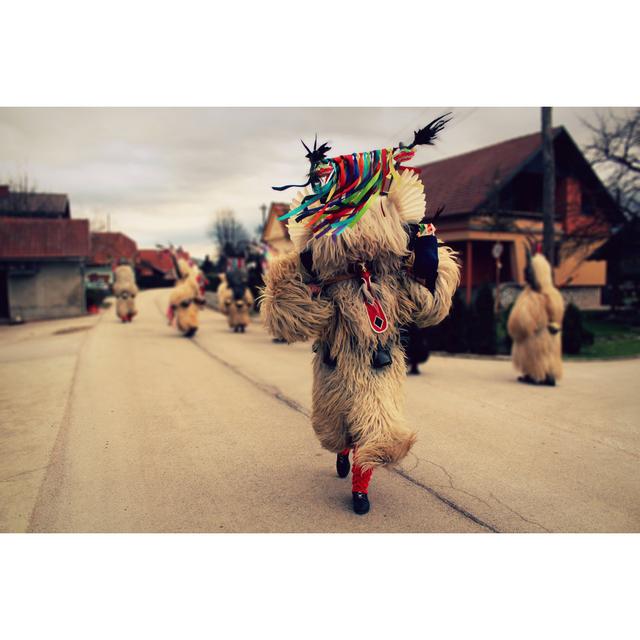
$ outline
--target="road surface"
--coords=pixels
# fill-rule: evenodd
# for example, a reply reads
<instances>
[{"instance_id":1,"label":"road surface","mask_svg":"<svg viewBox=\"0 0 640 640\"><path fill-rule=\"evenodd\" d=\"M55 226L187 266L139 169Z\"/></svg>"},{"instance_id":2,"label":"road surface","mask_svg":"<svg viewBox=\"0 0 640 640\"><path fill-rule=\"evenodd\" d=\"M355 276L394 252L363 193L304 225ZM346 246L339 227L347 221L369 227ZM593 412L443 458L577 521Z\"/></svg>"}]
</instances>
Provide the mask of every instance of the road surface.
<instances>
[{"instance_id":1,"label":"road surface","mask_svg":"<svg viewBox=\"0 0 640 640\"><path fill-rule=\"evenodd\" d=\"M505 360L432 357L421 376L407 378L407 415L419 434L419 441L400 468L375 472L371 488L372 511L363 518L351 513L349 481L335 476L334 457L320 448L309 425L311 345L274 345L256 321L244 335L229 332L224 317L208 309L201 314L201 328L194 340L185 339L164 323L168 290L154 290L139 296L139 315L131 325L119 324L112 309L99 316L0 328L0 531L142 532L461 532L640 531L640 400L637 388L640 360L566 364L566 377L556 389L517 385L510 363Z\"/></svg>"}]
</instances>

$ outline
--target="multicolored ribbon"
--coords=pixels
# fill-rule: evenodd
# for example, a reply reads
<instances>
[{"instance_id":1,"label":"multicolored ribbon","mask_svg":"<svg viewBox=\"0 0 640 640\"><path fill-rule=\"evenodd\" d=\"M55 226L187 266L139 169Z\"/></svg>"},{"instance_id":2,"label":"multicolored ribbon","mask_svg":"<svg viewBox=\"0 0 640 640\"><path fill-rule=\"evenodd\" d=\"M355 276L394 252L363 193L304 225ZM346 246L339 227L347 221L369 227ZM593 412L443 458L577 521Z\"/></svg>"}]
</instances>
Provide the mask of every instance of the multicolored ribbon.
<instances>
[{"instance_id":1,"label":"multicolored ribbon","mask_svg":"<svg viewBox=\"0 0 640 640\"><path fill-rule=\"evenodd\" d=\"M305 197L300 205L277 219L286 220L293 217L298 222L304 221L316 238L326 235L338 236L359 221L382 191L387 179L392 179L397 176L400 169L418 170L401 164L413 158L415 150L402 147L384 149L324 159L312 166L309 179L314 192Z\"/></svg>"}]
</instances>

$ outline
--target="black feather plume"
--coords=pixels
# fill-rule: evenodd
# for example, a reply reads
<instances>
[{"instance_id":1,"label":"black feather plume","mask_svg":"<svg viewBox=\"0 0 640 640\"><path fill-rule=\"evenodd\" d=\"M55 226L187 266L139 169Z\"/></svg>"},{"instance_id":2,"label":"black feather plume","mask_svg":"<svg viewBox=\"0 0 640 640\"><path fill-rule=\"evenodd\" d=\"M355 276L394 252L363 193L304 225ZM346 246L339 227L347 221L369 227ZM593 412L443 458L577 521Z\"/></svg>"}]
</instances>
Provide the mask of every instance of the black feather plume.
<instances>
[{"instance_id":1,"label":"black feather plume","mask_svg":"<svg viewBox=\"0 0 640 640\"><path fill-rule=\"evenodd\" d=\"M433 145L438 135L449 121L451 120L451 113L447 113L435 119L423 128L414 132L414 139L412 143L405 147L401 142L400 146L406 148L410 149L418 145Z\"/></svg>"},{"instance_id":2,"label":"black feather plume","mask_svg":"<svg viewBox=\"0 0 640 640\"><path fill-rule=\"evenodd\" d=\"M438 207L433 216L429 219L427 214L425 213L424 217L419 221L424 224L430 223L434 223L444 211L446 208L446 204L443 204Z\"/></svg>"},{"instance_id":3,"label":"black feather plume","mask_svg":"<svg viewBox=\"0 0 640 640\"><path fill-rule=\"evenodd\" d=\"M310 150L308 146L301 139L301 141L307 152L306 157L312 165L322 161L326 158L326 154L330 151L331 147L328 146L328 143L323 143L318 149L317 144L317 135L316 133L313 150Z\"/></svg>"},{"instance_id":4,"label":"black feather plume","mask_svg":"<svg viewBox=\"0 0 640 640\"><path fill-rule=\"evenodd\" d=\"M331 147L328 146L328 143L323 143L318 149L317 144L317 134L316 134L312 151L302 139L301 142L307 152L306 157L309 161L311 165L311 169L309 173L309 178L305 184L293 184L281 186L273 186L272 189L278 191L283 191L293 187L305 187L313 183L313 173L314 165L323 161L326 159L326 154L330 151Z\"/></svg>"},{"instance_id":5,"label":"black feather plume","mask_svg":"<svg viewBox=\"0 0 640 640\"><path fill-rule=\"evenodd\" d=\"M431 221L432 222L433 222L440 217L439 216L443 213L446 208L446 204L443 204L438 207Z\"/></svg>"}]
</instances>

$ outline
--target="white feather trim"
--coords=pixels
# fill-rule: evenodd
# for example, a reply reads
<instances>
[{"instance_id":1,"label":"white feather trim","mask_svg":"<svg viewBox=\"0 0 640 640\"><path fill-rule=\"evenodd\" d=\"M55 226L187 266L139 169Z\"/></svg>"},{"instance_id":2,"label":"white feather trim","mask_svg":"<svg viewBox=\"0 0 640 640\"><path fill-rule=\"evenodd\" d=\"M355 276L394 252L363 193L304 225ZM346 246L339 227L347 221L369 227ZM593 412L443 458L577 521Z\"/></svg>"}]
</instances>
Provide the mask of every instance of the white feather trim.
<instances>
[{"instance_id":1,"label":"white feather trim","mask_svg":"<svg viewBox=\"0 0 640 640\"><path fill-rule=\"evenodd\" d=\"M288 219L287 224L288 231L290 238L294 245L295 249L299 252L303 251L312 236L312 231L301 222L297 223L293 217ZM308 195L313 191L307 186L304 190L298 192L294 198L289 209L290 211L300 205L304 197Z\"/></svg>"},{"instance_id":2,"label":"white feather trim","mask_svg":"<svg viewBox=\"0 0 640 640\"><path fill-rule=\"evenodd\" d=\"M389 200L393 203L401 218L404 222L411 223L417 223L421 221L425 215L426 201L424 190L424 186L419 176L414 171L404 170L393 181L388 196Z\"/></svg>"}]
</instances>

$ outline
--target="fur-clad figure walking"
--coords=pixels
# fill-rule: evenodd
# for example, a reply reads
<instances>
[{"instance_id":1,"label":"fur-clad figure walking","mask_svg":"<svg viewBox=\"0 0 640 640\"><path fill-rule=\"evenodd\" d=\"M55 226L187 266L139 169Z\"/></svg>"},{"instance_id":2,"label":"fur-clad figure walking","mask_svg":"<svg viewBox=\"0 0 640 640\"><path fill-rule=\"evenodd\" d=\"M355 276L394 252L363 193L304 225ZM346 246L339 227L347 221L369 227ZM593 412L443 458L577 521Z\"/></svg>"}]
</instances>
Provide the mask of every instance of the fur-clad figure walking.
<instances>
[{"instance_id":1,"label":"fur-clad figure walking","mask_svg":"<svg viewBox=\"0 0 640 640\"><path fill-rule=\"evenodd\" d=\"M428 339L428 329L420 327L414 323L400 329L401 339L405 353L406 364L410 367L408 373L411 375L419 375L420 371L418 365L427 362L430 355Z\"/></svg>"},{"instance_id":2,"label":"fur-clad figure walking","mask_svg":"<svg viewBox=\"0 0 640 640\"><path fill-rule=\"evenodd\" d=\"M248 284L248 274L241 269L236 269L227 273L225 285L222 294L222 305L228 318L229 327L235 332L244 333L246 328L250 322L250 312L253 305L254 299Z\"/></svg>"},{"instance_id":3,"label":"fur-clad figure walking","mask_svg":"<svg viewBox=\"0 0 640 640\"><path fill-rule=\"evenodd\" d=\"M116 312L117 316L123 323L130 322L137 313L135 303L135 299L138 292L138 288L135 281L135 274L131 266L126 264L122 264L115 268L114 277L113 292L116 298Z\"/></svg>"},{"instance_id":4,"label":"fur-clad figure walking","mask_svg":"<svg viewBox=\"0 0 640 640\"><path fill-rule=\"evenodd\" d=\"M188 337L192 337L197 332L199 324L198 316L200 308L204 306L205 302L203 295L203 278L197 266L183 259L176 260L172 253L177 279L174 288L170 294L167 316L170 325L176 324L178 330Z\"/></svg>"},{"instance_id":5,"label":"fur-clad figure walking","mask_svg":"<svg viewBox=\"0 0 640 640\"><path fill-rule=\"evenodd\" d=\"M444 123L440 118L418 133L412 145L326 159L327 145L307 151L311 166L308 188L298 194L285 217L296 250L273 261L266 276L261 310L267 327L274 336L291 342L314 339L312 426L322 446L337 455L337 475L346 478L350 469L349 452L353 450L352 491L354 512L362 515L369 510L368 485L374 467L397 463L407 455L417 436L404 422L402 385L405 377L405 360L398 327L414 322L421 327L437 324L448 314L452 297L459 281L459 267L453 251L437 242L433 225L424 222L425 204L424 187L416 173L400 164L413 157L415 144L430 144Z\"/></svg>"},{"instance_id":6,"label":"fur-clad figure walking","mask_svg":"<svg viewBox=\"0 0 640 640\"><path fill-rule=\"evenodd\" d=\"M518 378L520 382L553 386L562 375L562 349L561 332L564 310L564 302L560 293L553 284L551 265L540 252L533 256L527 250L527 264L525 270L526 285L516 300L508 320L507 329L513 341L512 350L513 365L524 374Z\"/></svg>"}]
</instances>

